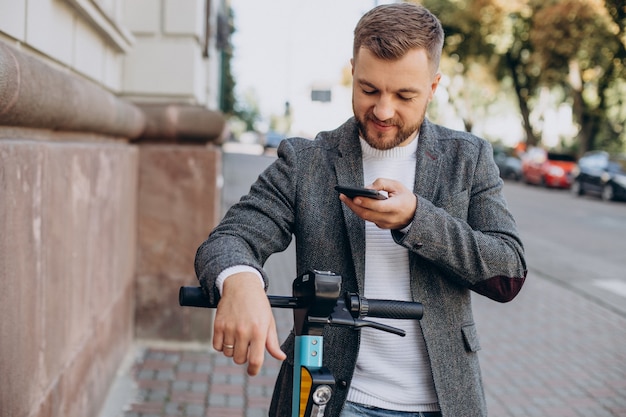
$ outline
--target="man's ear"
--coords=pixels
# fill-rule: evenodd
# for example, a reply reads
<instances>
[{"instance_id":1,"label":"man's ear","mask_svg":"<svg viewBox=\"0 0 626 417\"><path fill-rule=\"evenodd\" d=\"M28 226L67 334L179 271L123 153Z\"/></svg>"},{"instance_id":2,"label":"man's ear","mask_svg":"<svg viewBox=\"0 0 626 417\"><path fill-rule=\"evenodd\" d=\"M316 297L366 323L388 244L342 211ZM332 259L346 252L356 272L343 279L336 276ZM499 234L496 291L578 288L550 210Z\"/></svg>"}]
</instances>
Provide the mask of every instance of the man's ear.
<instances>
[{"instance_id":1,"label":"man's ear","mask_svg":"<svg viewBox=\"0 0 626 417\"><path fill-rule=\"evenodd\" d=\"M431 90L429 100L430 101L433 99L439 84L442 76L440 72L437 72L434 77L431 86Z\"/></svg>"}]
</instances>

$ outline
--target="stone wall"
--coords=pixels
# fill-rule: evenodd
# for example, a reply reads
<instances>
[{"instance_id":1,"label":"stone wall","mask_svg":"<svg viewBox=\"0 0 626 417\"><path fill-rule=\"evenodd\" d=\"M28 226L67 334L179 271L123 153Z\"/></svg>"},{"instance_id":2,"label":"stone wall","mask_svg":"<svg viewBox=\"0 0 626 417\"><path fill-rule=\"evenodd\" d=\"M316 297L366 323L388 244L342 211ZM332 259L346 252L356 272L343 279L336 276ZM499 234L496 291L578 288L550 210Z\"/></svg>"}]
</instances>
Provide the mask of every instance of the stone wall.
<instances>
[{"instance_id":1,"label":"stone wall","mask_svg":"<svg viewBox=\"0 0 626 417\"><path fill-rule=\"evenodd\" d=\"M49 142L36 133L13 131L0 139L0 278L0 366L1 371L0 416L95 416L116 370L132 339L136 235L137 149L122 143L99 141L92 135L89 143L76 142L77 135L48 134Z\"/></svg>"},{"instance_id":2,"label":"stone wall","mask_svg":"<svg viewBox=\"0 0 626 417\"><path fill-rule=\"evenodd\" d=\"M139 192L138 247L135 315L136 325L136 336L140 338L208 342L212 331L211 310L182 308L178 304L178 288L183 285L198 285L194 270L194 259L197 248L206 238L220 217L220 200L215 192L221 170L221 158L217 148L201 148L192 145L149 144L140 146L139 171Z\"/></svg>"},{"instance_id":3,"label":"stone wall","mask_svg":"<svg viewBox=\"0 0 626 417\"><path fill-rule=\"evenodd\" d=\"M206 339L211 329L204 313L202 321L189 309L175 308L177 287L194 281L192 257L196 247L209 231L219 206L220 149L207 143L218 143L224 122L220 114L196 106L158 105L148 110L121 99L95 84L0 42L0 288L0 415L15 417L81 417L97 415L116 372L137 333L152 338ZM169 330L174 327L184 329L174 336Z\"/></svg>"}]
</instances>

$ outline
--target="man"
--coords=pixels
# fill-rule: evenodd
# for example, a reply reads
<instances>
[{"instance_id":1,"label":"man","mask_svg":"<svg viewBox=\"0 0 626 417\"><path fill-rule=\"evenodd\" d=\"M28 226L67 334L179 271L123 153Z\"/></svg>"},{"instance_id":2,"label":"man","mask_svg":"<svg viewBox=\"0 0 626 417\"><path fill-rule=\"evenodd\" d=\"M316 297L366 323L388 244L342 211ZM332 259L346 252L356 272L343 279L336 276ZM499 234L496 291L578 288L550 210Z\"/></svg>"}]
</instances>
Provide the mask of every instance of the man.
<instances>
[{"instance_id":1,"label":"man","mask_svg":"<svg viewBox=\"0 0 626 417\"><path fill-rule=\"evenodd\" d=\"M405 338L365 329L360 332L342 328L326 329L324 362L338 381L336 393L328 407L329 416L415 416L474 417L487 415L477 355L479 346L471 309L470 290L506 303L520 291L526 275L522 244L501 192L502 186L489 143L470 134L450 130L425 120L425 112L440 82L438 68L444 35L438 19L422 6L406 3L378 6L363 16L356 27L352 64L354 117L334 131L320 133L314 141L294 137L281 143L277 161L265 171L239 203L232 207L197 253L196 272L203 287L213 300L221 299L215 317L213 346L239 364L248 363L248 373L255 376L262 364L265 350L283 363L272 402L270 416L290 416L293 334L280 348L273 318L265 292L269 281L262 268L270 254L284 250L295 235L298 275L312 269L334 271L343 277L343 288L369 297L421 301L426 311L421 322L403 322L397 326L408 330ZM388 193L388 199L348 198L333 191L335 184L367 186Z\"/></svg>"}]
</instances>

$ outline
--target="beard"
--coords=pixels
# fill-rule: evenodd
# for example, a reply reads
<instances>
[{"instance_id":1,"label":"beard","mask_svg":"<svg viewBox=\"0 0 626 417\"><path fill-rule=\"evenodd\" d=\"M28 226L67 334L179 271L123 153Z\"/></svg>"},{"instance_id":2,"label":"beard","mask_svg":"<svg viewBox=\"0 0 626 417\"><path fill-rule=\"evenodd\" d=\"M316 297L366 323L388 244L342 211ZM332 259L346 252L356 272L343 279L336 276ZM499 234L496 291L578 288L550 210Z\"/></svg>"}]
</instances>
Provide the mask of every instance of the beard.
<instances>
[{"instance_id":1,"label":"beard","mask_svg":"<svg viewBox=\"0 0 626 417\"><path fill-rule=\"evenodd\" d=\"M355 114L358 129L361 136L366 142L371 147L378 150L388 150L396 147L403 143L417 131L418 131L425 118L425 112L421 115L415 123L407 126L399 120L394 119L390 119L383 121L378 120L371 110L362 116ZM395 137L390 138L387 134L373 131L372 129L368 129L367 121L372 121L379 124L396 127L398 132Z\"/></svg>"}]
</instances>

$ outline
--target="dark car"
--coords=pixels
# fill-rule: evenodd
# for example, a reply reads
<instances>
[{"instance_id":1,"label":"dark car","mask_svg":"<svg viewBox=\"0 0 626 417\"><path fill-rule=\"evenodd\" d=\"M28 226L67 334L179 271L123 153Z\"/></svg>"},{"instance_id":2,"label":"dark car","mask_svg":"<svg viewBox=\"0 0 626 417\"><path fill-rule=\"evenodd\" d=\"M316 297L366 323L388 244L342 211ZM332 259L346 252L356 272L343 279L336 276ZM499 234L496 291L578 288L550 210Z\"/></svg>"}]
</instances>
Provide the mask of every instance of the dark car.
<instances>
[{"instance_id":1,"label":"dark car","mask_svg":"<svg viewBox=\"0 0 626 417\"><path fill-rule=\"evenodd\" d=\"M498 146L494 146L493 150L494 154L494 159L499 169L500 177L504 179L511 179L517 181L521 180L522 175L521 164L521 159L515 155L513 150Z\"/></svg>"},{"instance_id":2,"label":"dark car","mask_svg":"<svg viewBox=\"0 0 626 417\"><path fill-rule=\"evenodd\" d=\"M598 196L607 201L616 200L626 200L626 155L612 155L603 151L591 151L581 157L575 170L575 177L571 189L572 193L578 196L588 194Z\"/></svg>"}]
</instances>

